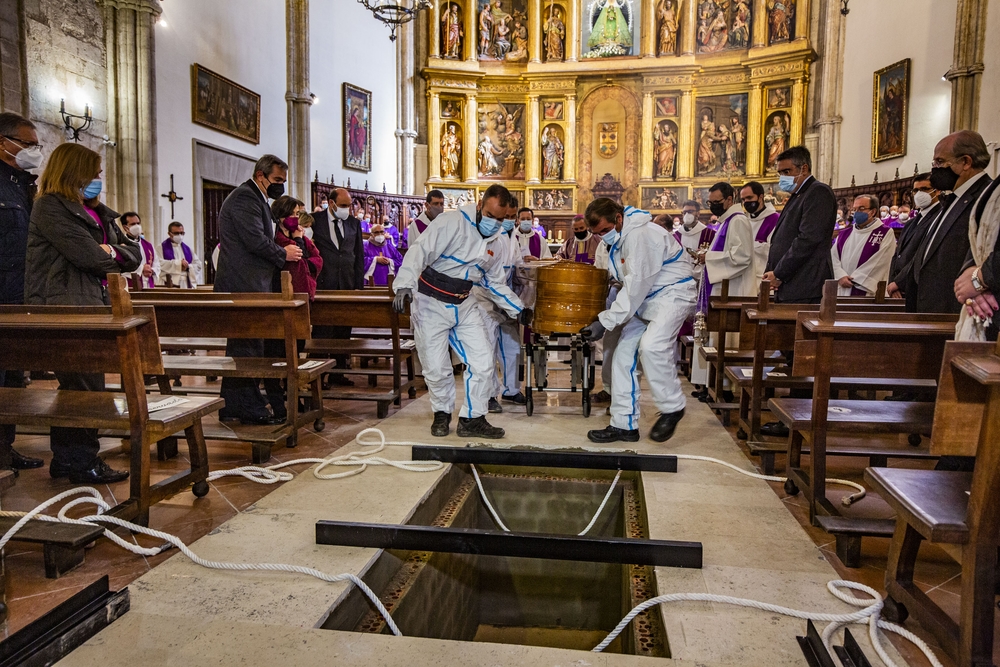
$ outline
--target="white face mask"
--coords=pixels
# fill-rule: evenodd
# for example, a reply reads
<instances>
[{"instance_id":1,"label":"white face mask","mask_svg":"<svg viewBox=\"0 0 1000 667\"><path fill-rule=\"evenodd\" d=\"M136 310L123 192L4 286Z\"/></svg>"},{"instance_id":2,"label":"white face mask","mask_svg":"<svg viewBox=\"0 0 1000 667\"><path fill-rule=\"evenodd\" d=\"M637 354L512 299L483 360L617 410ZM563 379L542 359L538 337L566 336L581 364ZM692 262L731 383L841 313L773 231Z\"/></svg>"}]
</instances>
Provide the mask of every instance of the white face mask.
<instances>
[{"instance_id":1,"label":"white face mask","mask_svg":"<svg viewBox=\"0 0 1000 667\"><path fill-rule=\"evenodd\" d=\"M378 245L380 245L384 243L386 238L384 234L379 234L372 237L374 242Z\"/></svg>"},{"instance_id":2,"label":"white face mask","mask_svg":"<svg viewBox=\"0 0 1000 667\"><path fill-rule=\"evenodd\" d=\"M533 224L531 220L527 220L519 222L519 230L523 233L527 233L531 232L533 228Z\"/></svg>"},{"instance_id":3,"label":"white face mask","mask_svg":"<svg viewBox=\"0 0 1000 667\"><path fill-rule=\"evenodd\" d=\"M172 242L176 244L180 244L184 241L185 235L183 234L175 234L171 236L171 238Z\"/></svg>"},{"instance_id":4,"label":"white face mask","mask_svg":"<svg viewBox=\"0 0 1000 667\"><path fill-rule=\"evenodd\" d=\"M913 194L914 205L919 209L924 210L932 205L933 198L929 193L922 191L918 191Z\"/></svg>"},{"instance_id":5,"label":"white face mask","mask_svg":"<svg viewBox=\"0 0 1000 667\"><path fill-rule=\"evenodd\" d=\"M683 224L689 228L694 225L696 219L694 214L690 213L685 213L683 216Z\"/></svg>"},{"instance_id":6,"label":"white face mask","mask_svg":"<svg viewBox=\"0 0 1000 667\"><path fill-rule=\"evenodd\" d=\"M14 155L15 162L20 169L24 170L28 170L36 168L41 164L42 158L41 146L32 146L21 149L18 153ZM6 151L10 155L8 151Z\"/></svg>"},{"instance_id":7,"label":"white face mask","mask_svg":"<svg viewBox=\"0 0 1000 667\"><path fill-rule=\"evenodd\" d=\"M339 207L335 209L334 215L337 219L341 220L345 220L349 217L350 213L350 209L347 207Z\"/></svg>"},{"instance_id":8,"label":"white face mask","mask_svg":"<svg viewBox=\"0 0 1000 667\"><path fill-rule=\"evenodd\" d=\"M313 238L313 231L311 227L306 227L308 228L305 228L303 233L306 238L311 239Z\"/></svg>"},{"instance_id":9,"label":"white face mask","mask_svg":"<svg viewBox=\"0 0 1000 667\"><path fill-rule=\"evenodd\" d=\"M898 218L899 222L905 222L909 220L909 214L906 212L902 212L898 214Z\"/></svg>"},{"instance_id":10,"label":"white face mask","mask_svg":"<svg viewBox=\"0 0 1000 667\"><path fill-rule=\"evenodd\" d=\"M135 224L130 226L128 230L131 235L137 237L141 235L142 229L140 224Z\"/></svg>"}]
</instances>

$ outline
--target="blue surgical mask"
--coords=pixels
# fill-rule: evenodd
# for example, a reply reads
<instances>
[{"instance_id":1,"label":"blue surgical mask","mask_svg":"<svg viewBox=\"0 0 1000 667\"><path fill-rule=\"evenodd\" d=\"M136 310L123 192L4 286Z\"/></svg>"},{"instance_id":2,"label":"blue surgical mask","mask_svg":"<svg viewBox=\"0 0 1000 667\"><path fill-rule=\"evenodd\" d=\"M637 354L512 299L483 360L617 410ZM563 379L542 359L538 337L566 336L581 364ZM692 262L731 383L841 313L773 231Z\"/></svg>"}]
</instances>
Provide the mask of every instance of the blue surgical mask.
<instances>
[{"instance_id":1,"label":"blue surgical mask","mask_svg":"<svg viewBox=\"0 0 1000 667\"><path fill-rule=\"evenodd\" d=\"M531 220L527 220L519 222L519 229L521 232L526 234L532 232L533 228L533 224Z\"/></svg>"},{"instance_id":2,"label":"blue surgical mask","mask_svg":"<svg viewBox=\"0 0 1000 667\"><path fill-rule=\"evenodd\" d=\"M514 229L515 223L515 219L505 219L502 224L502 228L504 232L509 233Z\"/></svg>"},{"instance_id":3,"label":"blue surgical mask","mask_svg":"<svg viewBox=\"0 0 1000 667\"><path fill-rule=\"evenodd\" d=\"M99 196L102 191L102 180L98 178L93 180L80 191L84 200L90 200Z\"/></svg>"},{"instance_id":4,"label":"blue surgical mask","mask_svg":"<svg viewBox=\"0 0 1000 667\"><path fill-rule=\"evenodd\" d=\"M614 246L620 237L620 233L614 227L612 229L601 236L601 240L609 246Z\"/></svg>"},{"instance_id":5,"label":"blue surgical mask","mask_svg":"<svg viewBox=\"0 0 1000 667\"><path fill-rule=\"evenodd\" d=\"M496 234L501 229L502 223L496 219L482 214L478 224L478 229L480 233L484 238L488 238Z\"/></svg>"},{"instance_id":6,"label":"blue surgical mask","mask_svg":"<svg viewBox=\"0 0 1000 667\"><path fill-rule=\"evenodd\" d=\"M869 214L866 212L855 212L853 216L853 224L858 227L862 226L869 221Z\"/></svg>"},{"instance_id":7,"label":"blue surgical mask","mask_svg":"<svg viewBox=\"0 0 1000 667\"><path fill-rule=\"evenodd\" d=\"M796 176L786 175L779 175L778 187L782 192L791 193L795 190L796 185L795 180Z\"/></svg>"}]
</instances>

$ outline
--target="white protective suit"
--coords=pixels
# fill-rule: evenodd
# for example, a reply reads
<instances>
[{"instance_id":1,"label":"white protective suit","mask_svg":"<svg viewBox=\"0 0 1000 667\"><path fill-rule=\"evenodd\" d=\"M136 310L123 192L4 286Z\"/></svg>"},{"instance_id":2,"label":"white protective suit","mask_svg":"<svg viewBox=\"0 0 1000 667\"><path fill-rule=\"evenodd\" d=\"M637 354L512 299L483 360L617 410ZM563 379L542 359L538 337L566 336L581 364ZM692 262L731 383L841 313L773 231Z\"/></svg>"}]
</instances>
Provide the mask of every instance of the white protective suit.
<instances>
[{"instance_id":1,"label":"white protective suit","mask_svg":"<svg viewBox=\"0 0 1000 667\"><path fill-rule=\"evenodd\" d=\"M483 312L476 298L470 297L457 304L450 304L418 292L418 281L423 270L428 267L450 277L470 281L483 287L485 295L513 318L523 310L522 303L506 284L503 266L496 242L498 234L488 239L482 237L476 225L476 206L468 205L439 215L420 237L420 242L410 247L394 282L394 289L412 289L411 319L416 346L434 411L452 413L455 407L456 391L448 349L450 345L465 365L465 401L460 417L473 418L487 414L488 400L495 385L494 351L492 341L486 339Z\"/></svg>"},{"instance_id":2,"label":"white protective suit","mask_svg":"<svg viewBox=\"0 0 1000 667\"><path fill-rule=\"evenodd\" d=\"M673 413L685 408L686 401L678 379L675 355L677 337L681 326L694 312L697 296L690 258L673 236L652 222L648 212L626 206L621 236L610 249L609 266L612 279L623 283L613 304L599 315L600 322L612 335L619 334L612 354L605 342L605 363L610 359L613 365L611 395L611 426L632 431L638 428L640 391L637 371L640 355L645 376L650 386L657 409L662 413Z\"/></svg>"},{"instance_id":3,"label":"white protective suit","mask_svg":"<svg viewBox=\"0 0 1000 667\"><path fill-rule=\"evenodd\" d=\"M473 288L473 293L482 308L487 341L493 341L495 361L499 368L499 373L494 375L495 382L490 397L501 395L512 396L520 392L518 377L521 350L519 325L501 308L497 307L489 296L487 288L478 285ZM493 251L504 271L504 283L511 288L514 270L522 264L520 249L515 239L502 231L499 236L489 243L488 249Z\"/></svg>"}]
</instances>

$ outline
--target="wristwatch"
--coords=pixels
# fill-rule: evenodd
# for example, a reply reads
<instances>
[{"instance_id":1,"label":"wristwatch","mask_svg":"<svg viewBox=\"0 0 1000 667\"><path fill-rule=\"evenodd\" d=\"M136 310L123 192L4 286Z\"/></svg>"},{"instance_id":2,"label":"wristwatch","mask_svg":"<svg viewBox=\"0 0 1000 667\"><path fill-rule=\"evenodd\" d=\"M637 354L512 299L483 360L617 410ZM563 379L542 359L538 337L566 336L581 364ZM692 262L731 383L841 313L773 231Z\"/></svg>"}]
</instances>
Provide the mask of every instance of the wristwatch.
<instances>
[{"instance_id":1,"label":"wristwatch","mask_svg":"<svg viewBox=\"0 0 1000 667\"><path fill-rule=\"evenodd\" d=\"M987 291L988 287L981 281L979 277L979 272L980 270L978 266L971 275L971 283L973 287L977 292L981 293Z\"/></svg>"},{"instance_id":2,"label":"wristwatch","mask_svg":"<svg viewBox=\"0 0 1000 667\"><path fill-rule=\"evenodd\" d=\"M110 249L110 256L113 260L117 258L117 254L116 250L112 247Z\"/></svg>"}]
</instances>

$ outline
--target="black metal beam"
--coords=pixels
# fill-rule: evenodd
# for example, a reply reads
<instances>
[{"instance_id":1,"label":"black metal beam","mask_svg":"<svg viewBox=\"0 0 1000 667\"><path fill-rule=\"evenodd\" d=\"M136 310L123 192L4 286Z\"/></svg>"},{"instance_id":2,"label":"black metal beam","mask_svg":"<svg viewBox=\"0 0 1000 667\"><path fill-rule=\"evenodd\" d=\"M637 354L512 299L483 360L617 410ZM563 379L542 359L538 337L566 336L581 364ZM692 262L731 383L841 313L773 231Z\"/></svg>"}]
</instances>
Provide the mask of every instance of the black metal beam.
<instances>
[{"instance_id":1,"label":"black metal beam","mask_svg":"<svg viewBox=\"0 0 1000 667\"><path fill-rule=\"evenodd\" d=\"M796 637L802 651L809 667L836 667L836 666L811 620L807 622L807 632L805 637L799 636Z\"/></svg>"},{"instance_id":2,"label":"black metal beam","mask_svg":"<svg viewBox=\"0 0 1000 667\"><path fill-rule=\"evenodd\" d=\"M458 447L414 445L412 451L412 460L428 460L459 464L541 467L662 472L677 473L677 457L670 455L645 455L626 453L608 453L531 449L513 449L482 447Z\"/></svg>"},{"instance_id":3,"label":"black metal beam","mask_svg":"<svg viewBox=\"0 0 1000 667\"><path fill-rule=\"evenodd\" d=\"M872 667L870 662L864 654L858 643L848 629L845 628L844 642L844 646L834 646L834 651L838 656L844 667Z\"/></svg>"},{"instance_id":4,"label":"black metal beam","mask_svg":"<svg viewBox=\"0 0 1000 667\"><path fill-rule=\"evenodd\" d=\"M526 533L506 533L493 531L439 527L342 522L319 520L316 525L316 543L327 545L500 556L693 568L702 568L702 543L696 542L619 538L602 538Z\"/></svg>"}]
</instances>

